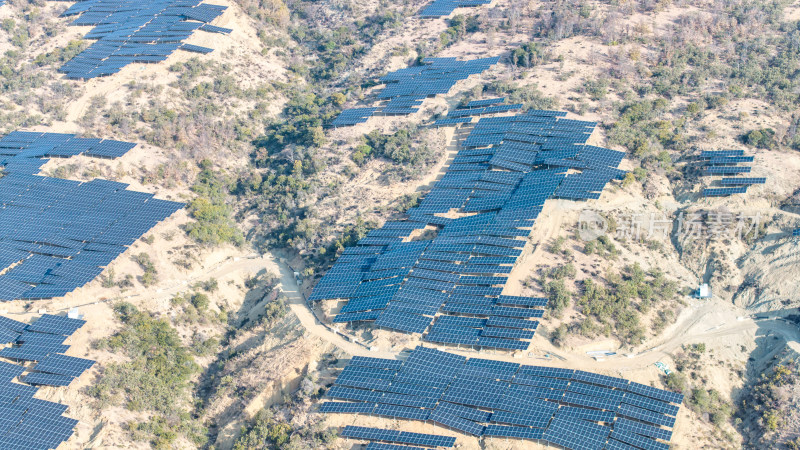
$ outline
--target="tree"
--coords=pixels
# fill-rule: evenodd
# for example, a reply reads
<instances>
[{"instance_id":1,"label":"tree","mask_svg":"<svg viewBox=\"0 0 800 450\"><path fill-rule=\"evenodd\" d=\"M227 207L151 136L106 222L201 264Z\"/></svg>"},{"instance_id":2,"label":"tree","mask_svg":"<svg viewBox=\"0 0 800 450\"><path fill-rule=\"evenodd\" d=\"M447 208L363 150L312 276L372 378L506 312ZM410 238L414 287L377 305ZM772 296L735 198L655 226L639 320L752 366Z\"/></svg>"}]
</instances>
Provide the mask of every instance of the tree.
<instances>
[{"instance_id":1,"label":"tree","mask_svg":"<svg viewBox=\"0 0 800 450\"><path fill-rule=\"evenodd\" d=\"M773 149L777 147L777 142L775 138L775 131L771 127L758 130L752 130L744 135L743 135L742 139L746 144L763 149Z\"/></svg>"}]
</instances>

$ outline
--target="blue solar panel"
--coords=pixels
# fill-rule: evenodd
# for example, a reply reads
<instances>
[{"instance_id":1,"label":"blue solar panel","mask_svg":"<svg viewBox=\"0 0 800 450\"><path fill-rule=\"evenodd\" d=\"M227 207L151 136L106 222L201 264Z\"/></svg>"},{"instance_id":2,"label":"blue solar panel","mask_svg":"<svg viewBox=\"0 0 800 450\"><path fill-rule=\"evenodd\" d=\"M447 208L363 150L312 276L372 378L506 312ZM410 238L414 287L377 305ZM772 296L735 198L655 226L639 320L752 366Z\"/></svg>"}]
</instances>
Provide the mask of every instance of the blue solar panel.
<instances>
[{"instance_id":1,"label":"blue solar panel","mask_svg":"<svg viewBox=\"0 0 800 450\"><path fill-rule=\"evenodd\" d=\"M543 439L556 444L569 448L594 449L599 450L603 448L611 429L606 427L564 418L558 419L553 420L548 428L543 435Z\"/></svg>"},{"instance_id":2,"label":"blue solar panel","mask_svg":"<svg viewBox=\"0 0 800 450\"><path fill-rule=\"evenodd\" d=\"M420 16L424 18L434 18L448 16L457 8L462 7L471 7L490 4L492 0L435 0L420 12Z\"/></svg>"},{"instance_id":3,"label":"blue solar panel","mask_svg":"<svg viewBox=\"0 0 800 450\"><path fill-rule=\"evenodd\" d=\"M742 177L740 178L724 178L720 180L720 184L724 186L740 185L759 184L766 184L766 177Z\"/></svg>"},{"instance_id":4,"label":"blue solar panel","mask_svg":"<svg viewBox=\"0 0 800 450\"><path fill-rule=\"evenodd\" d=\"M498 304L507 305L525 306L536 307L542 307L546 306L549 300L548 298L536 297L528 297L514 296L500 295L497 301Z\"/></svg>"},{"instance_id":5,"label":"blue solar panel","mask_svg":"<svg viewBox=\"0 0 800 450\"><path fill-rule=\"evenodd\" d=\"M79 372L71 374L57 374L38 371L40 365L25 367L0 361L0 425L0 448L28 449L33 448L55 448L70 437L77 421L61 416L67 406L32 398L40 386L68 386ZM68 336L31 331L33 327L4 317L0 317L0 331L5 330L16 334L17 339L13 342L19 346L2 349L0 356L18 360L31 360L52 361L60 357L69 358L56 353L65 351L69 346L61 344ZM53 321L53 316L44 316L35 322L40 324L40 328L59 333L72 334L83 322L72 323L61 321ZM69 369L75 368L77 358L62 360L69 363L64 366ZM28 385L10 383L15 378ZM94 362L79 359L88 367ZM10 327L19 331L11 331Z\"/></svg>"},{"instance_id":6,"label":"blue solar panel","mask_svg":"<svg viewBox=\"0 0 800 450\"><path fill-rule=\"evenodd\" d=\"M74 380L75 377L53 374L34 372L24 377L23 382L33 385L52 386L62 387L67 386Z\"/></svg>"},{"instance_id":7,"label":"blue solar panel","mask_svg":"<svg viewBox=\"0 0 800 450\"><path fill-rule=\"evenodd\" d=\"M70 318L62 316L57 316L48 314L44 314L32 324L28 326L27 330L42 333L46 333L65 336L68 336L73 334L86 323L84 320Z\"/></svg>"},{"instance_id":8,"label":"blue solar panel","mask_svg":"<svg viewBox=\"0 0 800 450\"><path fill-rule=\"evenodd\" d=\"M669 402L683 400L681 395L616 378L587 372L547 367L521 366L515 363L463 357L424 347L417 347L398 368L394 360L356 361L370 365L354 366L353 376L360 371L366 376L371 372L381 373L386 370L370 367L390 364L397 377L386 390L369 391L342 387L340 381L329 391L328 396L361 402L327 402L320 411L380 415L409 420L430 420L451 429L476 436L542 440L570 448L603 448L610 434L617 441L616 448L633 445L643 448L662 448L672 435L671 428L678 405ZM627 402L647 404L648 409L633 406ZM400 389L404 395L389 394L390 389ZM393 438L371 438L387 442L396 442ZM668 410L672 416L657 412ZM407 443L421 445L418 441ZM397 382L401 378L407 382Z\"/></svg>"},{"instance_id":9,"label":"blue solar panel","mask_svg":"<svg viewBox=\"0 0 800 450\"><path fill-rule=\"evenodd\" d=\"M353 366L359 366L379 368L386 369L393 369L398 370L402 365L402 361L396 360L377 358L366 357L360 356L353 356L351 359L349 364Z\"/></svg>"},{"instance_id":10,"label":"blue solar panel","mask_svg":"<svg viewBox=\"0 0 800 450\"><path fill-rule=\"evenodd\" d=\"M751 171L751 167L745 166L705 166L704 169L706 174L731 174L748 173Z\"/></svg>"},{"instance_id":11,"label":"blue solar panel","mask_svg":"<svg viewBox=\"0 0 800 450\"><path fill-rule=\"evenodd\" d=\"M604 411L593 409L578 407L562 406L557 411L555 417L565 417L583 419L598 422L602 422L613 423L616 415L614 411Z\"/></svg>"},{"instance_id":12,"label":"blue solar panel","mask_svg":"<svg viewBox=\"0 0 800 450\"><path fill-rule=\"evenodd\" d=\"M35 366L36 371L66 376L77 377L81 375L86 370L92 367L94 361L57 354L51 354Z\"/></svg>"},{"instance_id":13,"label":"blue solar panel","mask_svg":"<svg viewBox=\"0 0 800 450\"><path fill-rule=\"evenodd\" d=\"M426 450L422 447L418 447L401 445L382 443L372 442L367 445L366 450Z\"/></svg>"},{"instance_id":14,"label":"blue solar panel","mask_svg":"<svg viewBox=\"0 0 800 450\"><path fill-rule=\"evenodd\" d=\"M627 431L649 437L669 441L672 436L672 431L670 430L650 425L620 417L615 421L614 429L620 431Z\"/></svg>"},{"instance_id":15,"label":"blue solar panel","mask_svg":"<svg viewBox=\"0 0 800 450\"><path fill-rule=\"evenodd\" d=\"M704 189L702 195L705 197L718 197L727 196L735 194L741 194L746 193L747 189L747 185L742 187L728 188L708 188Z\"/></svg>"},{"instance_id":16,"label":"blue solar panel","mask_svg":"<svg viewBox=\"0 0 800 450\"><path fill-rule=\"evenodd\" d=\"M472 75L481 73L497 63L499 57L465 61L459 61L452 58L430 58L423 61L424 65L411 67L392 72L382 77L381 81L386 83L386 87L377 95L381 99L391 99L386 105L379 107L356 108L343 110L338 117L331 122L332 127L349 126L365 122L374 114L391 115L405 115L415 113L423 100L429 96L448 93L455 83ZM450 115L448 118L436 122L435 126L443 126L454 125L469 121L455 120Z\"/></svg>"},{"instance_id":17,"label":"blue solar panel","mask_svg":"<svg viewBox=\"0 0 800 450\"><path fill-rule=\"evenodd\" d=\"M0 316L0 329L5 328L5 329L19 333L21 333L27 329L28 325L22 322L17 321L6 317Z\"/></svg>"},{"instance_id":18,"label":"blue solar panel","mask_svg":"<svg viewBox=\"0 0 800 450\"><path fill-rule=\"evenodd\" d=\"M750 173L751 167L735 165L741 162L753 162L754 156L744 156L743 151L739 150L723 150L721 151L706 151L702 152L700 158L705 160L704 175L733 175L743 173ZM720 185L729 187L704 189L702 193L702 197L722 197L736 194L745 193L750 185L766 183L766 177L727 177L720 180Z\"/></svg>"},{"instance_id":19,"label":"blue solar panel","mask_svg":"<svg viewBox=\"0 0 800 450\"><path fill-rule=\"evenodd\" d=\"M204 54L207 54L213 52L213 49L205 47L189 44L184 44L179 48L186 51Z\"/></svg>"},{"instance_id":20,"label":"blue solar panel","mask_svg":"<svg viewBox=\"0 0 800 450\"><path fill-rule=\"evenodd\" d=\"M412 226L404 226L402 220L369 233L359 244L374 244L382 247L364 252L347 251L313 291L309 299L343 298L349 300L334 321L376 320L377 326L405 332L428 333L423 339L431 342L517 350L525 350L538 325L532 318L541 318L548 299L501 295L507 278L522 251L527 235L547 199L555 197L581 199L597 198L607 183L625 174L616 168L625 153L584 144L597 123L563 119L564 112L534 111L525 115L485 118L476 123L444 176L417 206L406 213L414 221ZM390 93L396 82L409 82L424 72L440 68L463 67L463 63L452 59L429 60L429 65L414 67L391 73L383 78ZM439 228L438 236L429 241L403 242L411 233L426 226ZM416 105L423 97L405 93L385 96L400 107ZM468 315L482 324L460 329L447 317ZM453 219L437 216L455 209L479 214ZM406 249L402 255L391 255L383 249L390 244L395 249ZM465 115L495 107L493 103L464 111ZM487 160L494 164L521 172L498 171L487 165ZM436 312L448 313L437 324L430 327ZM500 144L488 149L471 149L467 146ZM581 171L567 176L567 167ZM549 167L555 162L564 166ZM486 59L484 66L494 62Z\"/></svg>"},{"instance_id":21,"label":"blue solar panel","mask_svg":"<svg viewBox=\"0 0 800 450\"><path fill-rule=\"evenodd\" d=\"M469 420L475 422L488 422L491 413L474 408L446 402L439 402L435 411L440 411L448 413L454 416Z\"/></svg>"},{"instance_id":22,"label":"blue solar panel","mask_svg":"<svg viewBox=\"0 0 800 450\"><path fill-rule=\"evenodd\" d=\"M87 79L115 74L127 65L135 62L152 63L165 60L168 55L180 48L191 52L208 53L211 49L189 44L180 44L183 40L190 37L195 30L227 34L233 30L207 24L222 14L227 7L200 3L203 0L150 0L143 2L128 0L86 0L72 5L61 15L75 18L72 24L82 26L95 26L84 38L98 40L85 50L63 65L59 70L71 79Z\"/></svg>"},{"instance_id":23,"label":"blue solar panel","mask_svg":"<svg viewBox=\"0 0 800 450\"><path fill-rule=\"evenodd\" d=\"M500 98L495 98L479 100L470 101L466 106L467 108L480 107L484 107L503 103L506 100L504 96Z\"/></svg>"},{"instance_id":24,"label":"blue solar panel","mask_svg":"<svg viewBox=\"0 0 800 450\"><path fill-rule=\"evenodd\" d=\"M724 157L713 157L709 159L705 164L709 165L736 164L742 162L754 162L754 156L726 156Z\"/></svg>"},{"instance_id":25,"label":"blue solar panel","mask_svg":"<svg viewBox=\"0 0 800 450\"><path fill-rule=\"evenodd\" d=\"M20 133L16 132L0 140L0 153L16 153L4 162L8 174L0 179L0 205L0 222L4 225L0 230L0 272L15 264L0 277L0 300L49 298L62 296L91 281L112 261L139 237L160 221L181 208L184 204L153 199L151 194L128 191L125 184L97 179L84 183L35 175L39 166L15 165L16 161L55 156L68 156L83 154L88 156L117 157L129 151L135 144L108 140L77 138L69 134Z\"/></svg>"},{"instance_id":26,"label":"blue solar panel","mask_svg":"<svg viewBox=\"0 0 800 450\"><path fill-rule=\"evenodd\" d=\"M643 436L627 431L619 430L615 429L610 436L614 440L626 443L638 448L648 450L667 450L671 447L667 444L656 441L647 437Z\"/></svg>"},{"instance_id":27,"label":"blue solar panel","mask_svg":"<svg viewBox=\"0 0 800 450\"><path fill-rule=\"evenodd\" d=\"M486 427L483 436L492 437L513 438L531 440L538 440L543 438L544 431L540 429L525 427L497 425L491 424Z\"/></svg>"},{"instance_id":28,"label":"blue solar panel","mask_svg":"<svg viewBox=\"0 0 800 450\"><path fill-rule=\"evenodd\" d=\"M513 339L530 340L536 332L532 330L528 330L494 327L488 326L481 331L481 336Z\"/></svg>"},{"instance_id":29,"label":"blue solar panel","mask_svg":"<svg viewBox=\"0 0 800 450\"><path fill-rule=\"evenodd\" d=\"M331 123L332 126L348 126L366 122L379 108L375 108L370 107L366 108L357 108L345 110L335 119Z\"/></svg>"},{"instance_id":30,"label":"blue solar panel","mask_svg":"<svg viewBox=\"0 0 800 450\"><path fill-rule=\"evenodd\" d=\"M457 118L447 117L449 118L440 119L434 122L433 126L437 127L442 126L454 126L459 125L464 123L468 123L472 122L472 117L461 117Z\"/></svg>"},{"instance_id":31,"label":"blue solar panel","mask_svg":"<svg viewBox=\"0 0 800 450\"><path fill-rule=\"evenodd\" d=\"M707 159L719 157L727 157L744 156L744 150L719 150L717 151L705 151L701 152L700 158Z\"/></svg>"},{"instance_id":32,"label":"blue solar panel","mask_svg":"<svg viewBox=\"0 0 800 450\"><path fill-rule=\"evenodd\" d=\"M455 442L455 438L451 437L427 434L406 432L348 425L342 431L340 437L364 440L392 442L405 444L418 445L429 447L452 447Z\"/></svg>"},{"instance_id":33,"label":"blue solar panel","mask_svg":"<svg viewBox=\"0 0 800 450\"><path fill-rule=\"evenodd\" d=\"M537 415L531 415L505 412L501 411L502 412L496 412L491 415L490 421L498 423L535 427L544 429L547 428L553 413L547 412Z\"/></svg>"},{"instance_id":34,"label":"blue solar panel","mask_svg":"<svg viewBox=\"0 0 800 450\"><path fill-rule=\"evenodd\" d=\"M440 424L460 431L469 434L476 436L481 436L485 428L484 426L457 416L441 409L435 409L430 415L430 420Z\"/></svg>"},{"instance_id":35,"label":"blue solar panel","mask_svg":"<svg viewBox=\"0 0 800 450\"><path fill-rule=\"evenodd\" d=\"M431 412L429 409L423 409L419 407L402 406L398 405L378 404L374 411L370 413L374 415L391 417L397 419L404 419L425 421L429 419ZM433 403L432 399L426 399L424 403ZM391 394L394 395L401 395L399 394Z\"/></svg>"}]
</instances>

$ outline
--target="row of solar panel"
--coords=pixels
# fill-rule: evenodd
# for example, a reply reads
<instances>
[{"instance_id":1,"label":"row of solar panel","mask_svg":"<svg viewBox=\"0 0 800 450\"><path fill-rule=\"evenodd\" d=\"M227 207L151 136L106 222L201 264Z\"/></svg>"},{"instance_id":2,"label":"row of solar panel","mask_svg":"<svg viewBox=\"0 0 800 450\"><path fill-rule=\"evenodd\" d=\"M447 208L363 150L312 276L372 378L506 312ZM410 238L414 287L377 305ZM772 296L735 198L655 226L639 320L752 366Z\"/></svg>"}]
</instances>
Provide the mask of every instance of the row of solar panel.
<instances>
[{"instance_id":1,"label":"row of solar panel","mask_svg":"<svg viewBox=\"0 0 800 450\"><path fill-rule=\"evenodd\" d=\"M349 126L365 122L368 118L377 113L388 115L405 115L417 112L417 107L426 97L439 94L446 94L456 82L467 78L471 75L481 73L498 62L499 58L486 58L468 61L459 61L454 58L428 58L423 61L424 65L406 68L388 74L380 79L387 85L378 94L379 99L391 99L388 104L380 108L357 108L345 110L331 122L332 127Z\"/></svg>"},{"instance_id":2,"label":"row of solar panel","mask_svg":"<svg viewBox=\"0 0 800 450\"><path fill-rule=\"evenodd\" d=\"M84 324L83 320L45 314L30 325L0 316L0 344L12 343L18 346L0 349L0 357L20 361L38 361L37 365L27 368L23 366L0 361L0 424L0 449L47 449L56 448L71 436L78 421L61 416L68 407L34 398L39 386L66 386L93 365L93 361L70 357L59 353L69 347L61 343ZM15 378L26 384L12 383Z\"/></svg>"},{"instance_id":3,"label":"row of solar panel","mask_svg":"<svg viewBox=\"0 0 800 450\"><path fill-rule=\"evenodd\" d=\"M703 197L716 197L729 196L729 195L746 193L748 186L744 186L742 187L716 188L705 188L702 193Z\"/></svg>"},{"instance_id":4,"label":"row of solar panel","mask_svg":"<svg viewBox=\"0 0 800 450\"><path fill-rule=\"evenodd\" d=\"M342 437L355 439L394 442L405 444L420 445L427 447L453 447L456 438L427 434L397 431L348 425L343 430L340 435ZM387 447L372 446L371 449L387 449ZM405 449L409 447L401 447Z\"/></svg>"},{"instance_id":5,"label":"row of solar panel","mask_svg":"<svg viewBox=\"0 0 800 450\"><path fill-rule=\"evenodd\" d=\"M203 0L188 0L177 2L170 0L151 0L144 4L133 0L87 0L74 4L63 13L65 17L76 16L71 25L86 26L95 26L84 38L99 40L58 69L71 79L87 79L114 74L131 63L152 63L162 61L178 48L200 53L210 53L212 49L195 45L181 43L196 30L227 34L231 29L208 24L221 15L227 7L200 3Z\"/></svg>"},{"instance_id":6,"label":"row of solar panel","mask_svg":"<svg viewBox=\"0 0 800 450\"><path fill-rule=\"evenodd\" d=\"M463 7L472 7L490 4L492 0L435 0L420 12L420 17L427 18L435 18L449 16L456 8Z\"/></svg>"},{"instance_id":7,"label":"row of solar panel","mask_svg":"<svg viewBox=\"0 0 800 450\"><path fill-rule=\"evenodd\" d=\"M113 158L124 154L136 145L120 141L76 138L72 135L31 132L13 132L0 140L0 163L8 174L0 179L0 293L0 300L49 298L62 296L95 279L108 264L157 223L185 206L181 203L154 199L152 194L126 190L127 184L97 179L83 182L34 175L48 156L94 155ZM34 160L37 164L17 164Z\"/></svg>"},{"instance_id":8,"label":"row of solar panel","mask_svg":"<svg viewBox=\"0 0 800 450\"><path fill-rule=\"evenodd\" d=\"M703 151L700 156L700 159L705 160L704 175L732 175L751 172L751 167L735 165L741 162L754 162L754 156L744 156L744 150L721 150L719 151ZM734 177L732 178L724 178L718 183L722 186L731 186L720 188L708 188L702 190L702 197L723 197L738 194L746 193L748 186L755 184L766 184L766 177Z\"/></svg>"},{"instance_id":9,"label":"row of solar panel","mask_svg":"<svg viewBox=\"0 0 800 450\"><path fill-rule=\"evenodd\" d=\"M593 146L573 145L575 141L584 141L586 134L582 131L561 140L559 145L570 145L569 150L544 150L525 153L554 155L560 151L558 159L547 161L556 167L534 170L532 164L520 167L521 172L495 171L487 164L475 164L487 158L469 148L460 150L447 173L416 207L407 212L412 223L392 222L390 226L372 231L357 245L373 247L365 253L344 254L318 284L310 297L312 301L333 298L350 299L333 321L338 323L373 320L377 326L405 332L424 333L432 323L434 314L443 313L447 317L479 316L495 322L541 316L541 310L530 309L535 303L522 303L523 308L498 308L497 303L506 277L519 254L524 241L509 238L528 235L528 231L520 229L530 227L548 198L597 198L608 181L625 173L615 168L623 157L623 153ZM519 331L508 324L491 324L484 335L482 325L470 332L449 330L436 322L424 339L437 342L511 349L525 349L532 334L524 323ZM535 110L532 115L482 119L473 131L486 128L485 122L499 130L523 126L532 118L546 121L549 127L556 127L563 121L561 113ZM402 242L411 232L427 225L443 226L432 241L418 241L401 256L396 252L409 244ZM455 209L479 214L454 220L431 215L448 212ZM565 177L565 166L581 167L581 173ZM584 128L592 123L571 120L569 126ZM514 153L510 146L506 157L520 159ZM471 276L476 274L495 275L479 277ZM544 129L540 122L536 130Z\"/></svg>"},{"instance_id":10,"label":"row of solar panel","mask_svg":"<svg viewBox=\"0 0 800 450\"><path fill-rule=\"evenodd\" d=\"M44 385L65 386L93 365L93 361L62 355L70 347L63 344L64 340L73 334L86 323L82 320L59 316L44 314L33 323L29 325L0 316L0 344L15 344L0 351L0 357L18 361L35 361L39 363L32 368L37 372L32 373L23 380L29 384Z\"/></svg>"},{"instance_id":11,"label":"row of solar panel","mask_svg":"<svg viewBox=\"0 0 800 450\"><path fill-rule=\"evenodd\" d=\"M683 395L617 378L575 370L521 365L514 363L464 357L424 347L417 347L404 362L376 358L356 357L346 366L327 395L346 402L329 402L321 405L320 412L367 414L403 419L430 421L476 436L500 436L527 439L542 439L572 448L578 443L589 448L602 448L614 434L624 442L635 441L640 448L667 449L670 437Z\"/></svg>"},{"instance_id":12,"label":"row of solar panel","mask_svg":"<svg viewBox=\"0 0 800 450\"><path fill-rule=\"evenodd\" d=\"M700 157L702 159L708 159L722 157L736 157L744 155L744 150L710 150L708 151L702 151Z\"/></svg>"},{"instance_id":13,"label":"row of solar panel","mask_svg":"<svg viewBox=\"0 0 800 450\"><path fill-rule=\"evenodd\" d=\"M476 108L490 106L504 103L506 99L504 96L499 98L494 98L478 100L474 100L469 102L465 105L465 108Z\"/></svg>"},{"instance_id":14,"label":"row of solar panel","mask_svg":"<svg viewBox=\"0 0 800 450\"><path fill-rule=\"evenodd\" d=\"M483 107L477 108L459 109L451 111L447 116L449 118L460 118L462 117L489 114L493 114L512 111L521 109L524 106L521 104L513 104L509 105L500 105Z\"/></svg>"}]
</instances>

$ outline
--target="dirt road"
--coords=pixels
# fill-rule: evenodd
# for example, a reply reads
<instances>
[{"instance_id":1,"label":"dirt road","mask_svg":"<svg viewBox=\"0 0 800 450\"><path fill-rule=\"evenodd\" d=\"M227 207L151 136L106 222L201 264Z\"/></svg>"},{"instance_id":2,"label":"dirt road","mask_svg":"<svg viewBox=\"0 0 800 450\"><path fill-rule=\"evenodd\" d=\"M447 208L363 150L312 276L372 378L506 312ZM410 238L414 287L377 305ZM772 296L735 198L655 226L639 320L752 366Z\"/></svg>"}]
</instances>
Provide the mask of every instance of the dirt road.
<instances>
[{"instance_id":1,"label":"dirt road","mask_svg":"<svg viewBox=\"0 0 800 450\"><path fill-rule=\"evenodd\" d=\"M374 357L392 358L393 354L389 352L373 352L361 345L352 342L319 322L303 297L294 274L294 270L284 263L277 261L280 273L280 283L279 288L288 299L289 306L291 310L298 318L300 322L309 333L326 341L336 346L347 353L353 355L376 356Z\"/></svg>"},{"instance_id":2,"label":"dirt road","mask_svg":"<svg viewBox=\"0 0 800 450\"><path fill-rule=\"evenodd\" d=\"M800 341L800 329L791 324L779 319L754 320L748 317L741 317L742 312L733 306L710 300L696 303L685 309L676 322L665 330L660 339L651 347L632 355L621 355L598 361L584 354L559 353L560 359L543 360L541 356L527 356L517 357L501 354L491 354L447 348L448 351L470 357L479 356L527 364L596 370L606 370L621 371L648 367L686 344L697 343L705 340L756 332L777 334L787 341ZM397 353L383 349L371 350L348 340L319 322L300 293L293 270L283 263L278 263L281 276L281 288L290 301L290 307L308 332L335 345L351 355L371 356L386 358L395 358Z\"/></svg>"}]
</instances>

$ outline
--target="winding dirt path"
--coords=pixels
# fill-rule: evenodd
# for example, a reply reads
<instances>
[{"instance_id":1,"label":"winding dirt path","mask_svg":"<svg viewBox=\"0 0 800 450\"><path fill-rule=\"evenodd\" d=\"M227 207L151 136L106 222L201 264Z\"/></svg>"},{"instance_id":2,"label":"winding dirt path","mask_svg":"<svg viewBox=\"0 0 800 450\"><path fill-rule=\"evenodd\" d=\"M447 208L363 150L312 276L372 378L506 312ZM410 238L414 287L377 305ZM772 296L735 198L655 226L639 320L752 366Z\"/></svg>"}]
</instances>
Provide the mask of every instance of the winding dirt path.
<instances>
[{"instance_id":1,"label":"winding dirt path","mask_svg":"<svg viewBox=\"0 0 800 450\"><path fill-rule=\"evenodd\" d=\"M518 357L501 354L491 354L447 348L448 352L460 354L469 357L479 357L536 365L555 366L580 369L620 371L648 367L686 344L701 342L705 339L726 337L758 332L779 334L785 341L800 341L800 329L780 319L770 319L756 320L738 315L739 311L733 306L714 301L697 302L685 309L676 322L666 330L653 346L635 354L626 356L621 355L598 361L584 354L560 353L561 358L546 360L539 356L528 356ZM289 299L289 306L308 332L338 347L351 355L371 356L385 358L395 358L398 352L390 351L386 349L368 349L347 339L319 322L300 293L293 270L283 263L279 263L281 278L281 289Z\"/></svg>"}]
</instances>

